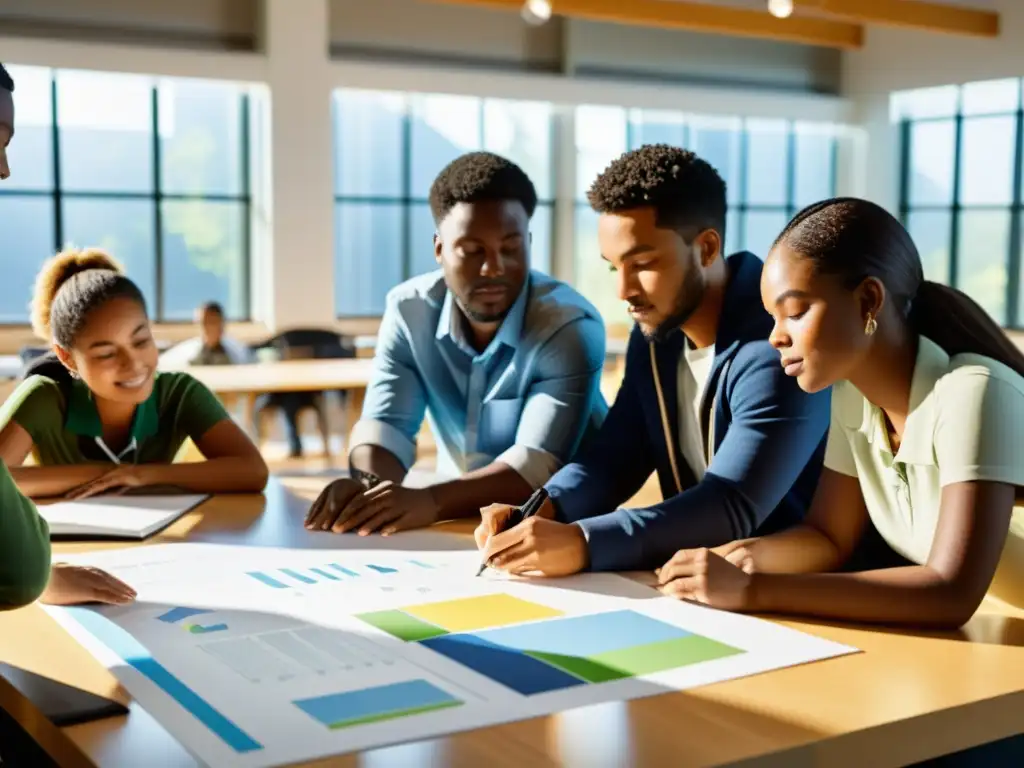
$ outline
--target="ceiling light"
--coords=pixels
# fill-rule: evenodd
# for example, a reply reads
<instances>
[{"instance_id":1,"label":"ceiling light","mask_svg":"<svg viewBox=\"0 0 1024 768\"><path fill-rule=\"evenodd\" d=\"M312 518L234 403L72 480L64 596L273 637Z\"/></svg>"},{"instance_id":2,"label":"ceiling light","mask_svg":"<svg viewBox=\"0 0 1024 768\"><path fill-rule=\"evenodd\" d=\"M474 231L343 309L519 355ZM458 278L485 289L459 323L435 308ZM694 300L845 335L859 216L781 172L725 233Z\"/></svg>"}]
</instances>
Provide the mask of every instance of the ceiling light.
<instances>
[{"instance_id":1,"label":"ceiling light","mask_svg":"<svg viewBox=\"0 0 1024 768\"><path fill-rule=\"evenodd\" d=\"M526 0L521 11L521 15L525 22L534 26L542 25L550 19L552 13L552 9L550 0Z\"/></svg>"},{"instance_id":2,"label":"ceiling light","mask_svg":"<svg viewBox=\"0 0 1024 768\"><path fill-rule=\"evenodd\" d=\"M794 4L793 0L768 0L767 5L769 13L778 18L787 18L792 15L794 8Z\"/></svg>"}]
</instances>

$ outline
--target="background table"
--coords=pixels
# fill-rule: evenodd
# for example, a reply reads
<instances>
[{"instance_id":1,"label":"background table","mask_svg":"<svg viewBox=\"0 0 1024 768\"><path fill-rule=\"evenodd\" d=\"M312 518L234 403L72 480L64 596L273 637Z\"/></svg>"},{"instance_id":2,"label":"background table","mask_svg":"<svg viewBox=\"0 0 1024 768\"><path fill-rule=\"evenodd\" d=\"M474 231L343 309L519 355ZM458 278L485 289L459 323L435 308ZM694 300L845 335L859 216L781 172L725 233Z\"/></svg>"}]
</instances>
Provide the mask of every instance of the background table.
<instances>
[{"instance_id":1,"label":"background table","mask_svg":"<svg viewBox=\"0 0 1024 768\"><path fill-rule=\"evenodd\" d=\"M628 702L608 703L546 717L309 764L319 766L579 766L583 767L689 765L884 767L902 765L1019 733L1024 727L1024 617L986 604L968 626L959 632L930 633L787 621L789 626L862 649L863 653L691 690ZM192 540L265 546L332 546L331 534L308 534L300 525L309 501L321 487L323 480L303 478L287 480L273 479L265 496L216 497L149 542ZM0 615L0 659L101 694L129 701L113 677L38 607ZM194 766L194 760L142 709L133 704L129 716L63 729L41 729L40 738L70 754L76 747L101 766ZM471 524L446 524L452 548L470 547ZM57 552L124 546L118 544L57 544ZM32 721L31 707L22 703L20 717ZM401 546L401 535L388 541L388 547Z\"/></svg>"}]
</instances>

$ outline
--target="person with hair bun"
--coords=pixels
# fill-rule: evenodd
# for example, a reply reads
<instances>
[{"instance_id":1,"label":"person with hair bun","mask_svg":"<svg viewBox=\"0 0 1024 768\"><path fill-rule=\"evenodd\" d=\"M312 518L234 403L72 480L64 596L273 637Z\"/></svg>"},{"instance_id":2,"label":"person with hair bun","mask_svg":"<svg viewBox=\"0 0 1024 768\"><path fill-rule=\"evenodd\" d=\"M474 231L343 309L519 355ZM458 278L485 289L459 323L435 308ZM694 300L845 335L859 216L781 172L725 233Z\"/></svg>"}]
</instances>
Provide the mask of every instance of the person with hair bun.
<instances>
[{"instance_id":1,"label":"person with hair bun","mask_svg":"<svg viewBox=\"0 0 1024 768\"><path fill-rule=\"evenodd\" d=\"M708 549L679 551L658 573L663 592L725 609L808 615L854 621L944 628L961 626L970 619L986 595L1024 609L1024 515L1014 509L1015 491L1024 484L1024 356L976 303L957 290L925 280L918 252L905 228L883 208L858 198L839 198L818 203L799 213L779 236L766 262L761 283L762 302L776 322L771 337L786 372L808 393L833 386L831 421L823 473L804 524L776 534ZM872 524L890 548L887 556L858 571L847 564L864 531Z\"/></svg>"},{"instance_id":2,"label":"person with hair bun","mask_svg":"<svg viewBox=\"0 0 1024 768\"><path fill-rule=\"evenodd\" d=\"M37 363L0 409L0 458L9 466L20 489L29 496L80 498L131 487L168 486L199 493L260 492L265 486L269 472L257 448L206 387L187 373L158 373L158 354L141 292L106 252L91 250L67 250L46 262L37 278L32 311L35 332L52 343L53 354ZM172 463L186 439L191 439L207 461L196 463ZM21 466L31 452L38 466Z\"/></svg>"}]
</instances>

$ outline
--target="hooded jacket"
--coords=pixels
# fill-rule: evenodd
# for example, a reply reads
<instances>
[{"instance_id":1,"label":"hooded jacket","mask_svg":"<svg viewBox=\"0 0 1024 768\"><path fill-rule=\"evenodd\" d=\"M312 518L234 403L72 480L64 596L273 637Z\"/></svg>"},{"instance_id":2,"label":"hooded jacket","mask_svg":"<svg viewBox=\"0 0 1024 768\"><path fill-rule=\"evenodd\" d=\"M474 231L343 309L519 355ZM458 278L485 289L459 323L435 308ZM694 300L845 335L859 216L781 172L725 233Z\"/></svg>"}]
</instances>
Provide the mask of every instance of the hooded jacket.
<instances>
[{"instance_id":1,"label":"hooded jacket","mask_svg":"<svg viewBox=\"0 0 1024 768\"><path fill-rule=\"evenodd\" d=\"M762 305L760 295L761 260L745 251L727 258L730 276L717 329L715 357L705 387L700 410L702 444L706 447L707 471L699 483L679 450L678 365L687 339L680 330L661 342L648 342L637 327L628 342L624 381L601 429L588 449L554 476L546 486L561 522L578 523L587 538L591 570L627 570L660 567L679 549L712 546L789 527L804 518L820 474L830 416L830 390L808 395L783 371L778 353L767 340L774 324ZM645 509L615 509L632 497L656 470L665 501Z\"/></svg>"}]
</instances>

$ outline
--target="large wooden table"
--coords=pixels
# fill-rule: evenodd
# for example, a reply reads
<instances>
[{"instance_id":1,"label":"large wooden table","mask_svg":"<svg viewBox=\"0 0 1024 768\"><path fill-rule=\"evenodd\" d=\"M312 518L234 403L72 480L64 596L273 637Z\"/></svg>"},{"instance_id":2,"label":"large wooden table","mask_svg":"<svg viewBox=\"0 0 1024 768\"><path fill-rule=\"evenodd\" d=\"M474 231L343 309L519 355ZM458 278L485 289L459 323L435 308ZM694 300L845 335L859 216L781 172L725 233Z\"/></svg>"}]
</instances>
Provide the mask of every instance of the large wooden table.
<instances>
[{"instance_id":1,"label":"large wooden table","mask_svg":"<svg viewBox=\"0 0 1024 768\"><path fill-rule=\"evenodd\" d=\"M241 397L245 403L245 419L251 419L257 397L262 394L310 391L324 391L347 390L350 394L346 401L346 426L350 429L358 421L364 395L372 374L373 360L365 358L342 359L294 360L238 365L192 366L184 369L214 392L227 399Z\"/></svg>"},{"instance_id":2,"label":"large wooden table","mask_svg":"<svg viewBox=\"0 0 1024 768\"><path fill-rule=\"evenodd\" d=\"M629 702L603 704L538 719L315 763L319 766L582 766L701 766L705 765L883 767L903 765L1016 734L1024 731L1024 615L1014 615L987 604L963 631L942 633L906 632L805 622L784 622L790 626L862 649L863 653L696 689ZM193 766L196 762L148 714L133 704L129 716L58 730L43 723L31 706L0 685L0 702L31 728L39 741L68 765L134 766ZM185 540L302 547L309 539L299 521L323 481L310 478L289 483L295 496L274 479L264 496L215 498L150 542L154 543ZM112 676L37 606L0 615L0 659L122 701L129 701ZM470 547L469 524L450 524L448 530ZM59 552L119 545L57 545Z\"/></svg>"}]
</instances>

